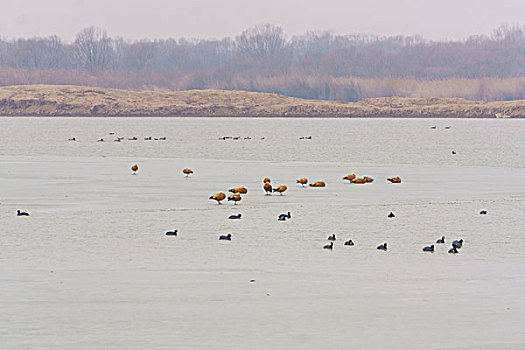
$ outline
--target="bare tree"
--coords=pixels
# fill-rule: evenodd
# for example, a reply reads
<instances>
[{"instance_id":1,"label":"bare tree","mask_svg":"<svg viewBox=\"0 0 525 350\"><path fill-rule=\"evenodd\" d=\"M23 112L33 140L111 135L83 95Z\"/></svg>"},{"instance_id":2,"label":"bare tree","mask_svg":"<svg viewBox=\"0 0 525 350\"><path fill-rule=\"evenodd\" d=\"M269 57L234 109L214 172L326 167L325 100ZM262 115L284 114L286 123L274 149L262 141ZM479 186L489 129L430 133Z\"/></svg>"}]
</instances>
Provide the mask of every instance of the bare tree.
<instances>
[{"instance_id":1,"label":"bare tree","mask_svg":"<svg viewBox=\"0 0 525 350\"><path fill-rule=\"evenodd\" d=\"M107 69L114 55L114 51L111 39L107 35L106 31L94 27L90 27L84 29L78 33L74 44L74 57L80 66L92 72Z\"/></svg>"},{"instance_id":2,"label":"bare tree","mask_svg":"<svg viewBox=\"0 0 525 350\"><path fill-rule=\"evenodd\" d=\"M64 45L61 39L58 36L54 35L46 39L44 54L45 62L45 66L51 68L58 68L63 67L68 64L67 59L66 50Z\"/></svg>"},{"instance_id":3,"label":"bare tree","mask_svg":"<svg viewBox=\"0 0 525 350\"><path fill-rule=\"evenodd\" d=\"M259 25L244 31L242 33L237 39L238 48L241 54L255 59L273 56L275 56L281 53L285 47L286 43L286 37L282 28L269 24L262 25Z\"/></svg>"},{"instance_id":4,"label":"bare tree","mask_svg":"<svg viewBox=\"0 0 525 350\"><path fill-rule=\"evenodd\" d=\"M24 55L26 55L28 60L27 67L31 69L38 69L57 68L63 66L65 62L65 50L61 40L57 35L46 38L35 38L26 40L20 39L17 41L17 45Z\"/></svg>"},{"instance_id":5,"label":"bare tree","mask_svg":"<svg viewBox=\"0 0 525 350\"><path fill-rule=\"evenodd\" d=\"M521 27L514 25L502 24L492 32L492 39L501 41L503 40L519 42L525 40L525 27Z\"/></svg>"},{"instance_id":6,"label":"bare tree","mask_svg":"<svg viewBox=\"0 0 525 350\"><path fill-rule=\"evenodd\" d=\"M140 70L151 70L156 54L155 43L150 41L143 40L138 42L130 43L126 43L121 41L117 46L121 52L120 55L121 60L122 60L120 68L127 70L133 71Z\"/></svg>"}]
</instances>

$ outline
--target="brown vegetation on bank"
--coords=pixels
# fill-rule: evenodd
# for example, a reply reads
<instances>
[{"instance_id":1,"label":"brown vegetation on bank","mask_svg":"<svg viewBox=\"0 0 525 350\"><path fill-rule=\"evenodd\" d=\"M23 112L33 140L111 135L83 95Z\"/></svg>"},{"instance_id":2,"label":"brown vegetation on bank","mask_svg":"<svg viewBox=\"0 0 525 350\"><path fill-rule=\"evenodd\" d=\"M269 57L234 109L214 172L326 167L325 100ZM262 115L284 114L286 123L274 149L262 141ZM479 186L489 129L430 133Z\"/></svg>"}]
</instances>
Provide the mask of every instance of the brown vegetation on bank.
<instances>
[{"instance_id":1,"label":"brown vegetation on bank","mask_svg":"<svg viewBox=\"0 0 525 350\"><path fill-rule=\"evenodd\" d=\"M309 116L316 117L463 117L494 118L497 113L514 117L525 117L525 100L486 103L478 101L471 101L459 98L407 98L393 97L368 99L353 103L300 99L276 94L223 90L195 90L174 92L168 91L125 90L72 86L38 85L0 87L0 115L9 116L213 116L236 117L305 117Z\"/></svg>"},{"instance_id":2,"label":"brown vegetation on bank","mask_svg":"<svg viewBox=\"0 0 525 350\"><path fill-rule=\"evenodd\" d=\"M384 97L407 97L428 98L437 97L441 98L456 97L480 101L509 101L525 99L525 77L489 78L452 78L427 80L412 78L374 78L315 76L302 75L298 73L271 77L258 76L247 78L238 75L227 79L227 84L217 80L197 76L181 77L169 72L156 72L107 70L95 73L77 69L42 69L36 70L20 68L0 67L0 86L35 84L56 85L74 85L121 89L159 90L178 91L197 89L236 90L276 93L292 97L352 102L369 98ZM204 80L204 84L195 84L194 80Z\"/></svg>"}]
</instances>

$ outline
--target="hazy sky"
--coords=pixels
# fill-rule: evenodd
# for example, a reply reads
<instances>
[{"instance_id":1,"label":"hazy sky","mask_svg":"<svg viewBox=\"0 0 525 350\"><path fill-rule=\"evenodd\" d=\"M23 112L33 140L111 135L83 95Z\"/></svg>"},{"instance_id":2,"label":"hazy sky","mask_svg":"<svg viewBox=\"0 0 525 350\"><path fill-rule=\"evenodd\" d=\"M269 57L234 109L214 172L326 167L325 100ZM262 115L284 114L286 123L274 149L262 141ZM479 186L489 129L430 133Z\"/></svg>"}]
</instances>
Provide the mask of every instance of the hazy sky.
<instances>
[{"instance_id":1,"label":"hazy sky","mask_svg":"<svg viewBox=\"0 0 525 350\"><path fill-rule=\"evenodd\" d=\"M0 0L0 36L4 38L58 35L68 41L74 40L75 34L83 28L93 25L106 29L111 37L120 36L131 39L148 38L187 37L210 38L234 37L247 28L257 24L270 23L282 26L288 35L300 34L308 30L332 30L340 34L357 33L375 33L383 35L418 34L431 39L459 39L474 34L488 34L496 27L503 23L525 25L525 0L261 0L257 1L243 0L84 0Z\"/></svg>"}]
</instances>

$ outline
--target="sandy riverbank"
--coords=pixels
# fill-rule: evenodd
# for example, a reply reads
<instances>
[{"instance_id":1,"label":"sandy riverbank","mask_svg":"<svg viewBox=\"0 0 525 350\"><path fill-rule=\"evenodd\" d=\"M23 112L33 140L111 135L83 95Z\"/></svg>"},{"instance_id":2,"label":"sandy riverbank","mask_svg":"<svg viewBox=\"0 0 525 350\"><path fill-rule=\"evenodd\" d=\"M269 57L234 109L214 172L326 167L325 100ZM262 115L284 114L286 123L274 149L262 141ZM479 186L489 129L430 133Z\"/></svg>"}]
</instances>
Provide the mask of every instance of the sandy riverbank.
<instances>
[{"instance_id":1,"label":"sandy riverbank","mask_svg":"<svg viewBox=\"0 0 525 350\"><path fill-rule=\"evenodd\" d=\"M353 103L300 99L276 94L241 91L209 90L167 91L124 90L77 86L37 85L0 87L0 115L9 116L158 116L231 117L408 117L412 118L429 117L458 118L462 117L477 118L496 118L496 114L506 115L512 118L525 118L525 100L492 102L472 101L459 98L407 98L393 97L368 99Z\"/></svg>"}]
</instances>

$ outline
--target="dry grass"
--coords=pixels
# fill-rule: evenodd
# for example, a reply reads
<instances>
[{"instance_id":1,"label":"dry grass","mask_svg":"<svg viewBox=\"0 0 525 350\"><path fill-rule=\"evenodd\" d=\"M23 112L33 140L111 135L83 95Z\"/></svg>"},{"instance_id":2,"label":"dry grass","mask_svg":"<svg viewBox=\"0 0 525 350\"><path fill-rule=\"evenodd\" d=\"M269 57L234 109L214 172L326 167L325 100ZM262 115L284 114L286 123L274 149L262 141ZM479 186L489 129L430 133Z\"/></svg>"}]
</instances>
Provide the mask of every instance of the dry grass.
<instances>
[{"instance_id":1,"label":"dry grass","mask_svg":"<svg viewBox=\"0 0 525 350\"><path fill-rule=\"evenodd\" d=\"M454 78L438 80L394 79L373 79L351 78L342 78L340 84L350 84L358 89L360 98L368 98L384 96L417 97L422 98L441 97L445 98L454 97L458 97L471 100L490 101L519 100L525 98L525 77L516 77L512 78L494 78L472 79Z\"/></svg>"},{"instance_id":2,"label":"dry grass","mask_svg":"<svg viewBox=\"0 0 525 350\"><path fill-rule=\"evenodd\" d=\"M267 76L261 75L247 76L234 72L227 72L221 75L220 72L211 73L207 71L187 75L155 71L120 71L108 70L93 74L77 69L44 69L34 70L18 68L0 67L0 86L35 84L70 85L125 89L183 91L194 88L203 89L221 89L279 93L284 95L312 99L347 101L357 101L369 98L382 97L414 97L425 98L440 97L444 98L459 97L471 100L491 102L525 99L525 77L489 78L476 78L472 79L458 78L437 79L332 77L324 75L309 75L303 72L291 71L286 74Z\"/></svg>"},{"instance_id":3,"label":"dry grass","mask_svg":"<svg viewBox=\"0 0 525 350\"><path fill-rule=\"evenodd\" d=\"M269 93L222 90L194 90L174 92L162 91L127 90L74 86L41 85L1 86L0 91L0 115L57 116L224 116L234 117L249 116L255 117L274 116L352 117L466 117L493 118L497 112L516 117L525 117L525 100L502 102L490 102L472 101L460 98L416 98L394 97L368 99L354 103L347 103L331 101L307 100Z\"/></svg>"}]
</instances>

